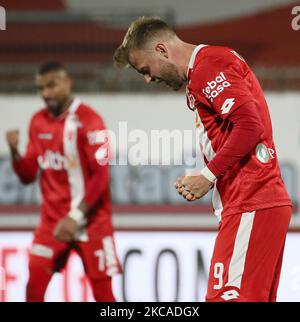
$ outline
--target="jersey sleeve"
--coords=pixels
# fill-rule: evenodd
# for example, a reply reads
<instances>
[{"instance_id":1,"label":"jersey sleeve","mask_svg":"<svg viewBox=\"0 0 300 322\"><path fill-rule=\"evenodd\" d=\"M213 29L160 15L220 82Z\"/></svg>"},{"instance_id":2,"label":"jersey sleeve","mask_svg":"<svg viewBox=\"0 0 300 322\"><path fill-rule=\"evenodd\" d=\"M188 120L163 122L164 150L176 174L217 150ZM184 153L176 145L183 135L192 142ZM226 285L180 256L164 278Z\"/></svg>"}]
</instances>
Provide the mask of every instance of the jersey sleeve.
<instances>
[{"instance_id":1,"label":"jersey sleeve","mask_svg":"<svg viewBox=\"0 0 300 322\"><path fill-rule=\"evenodd\" d=\"M259 115L253 102L249 102L242 105L241 107L230 114L229 119L233 125L232 131L227 140L220 150L216 154L212 160L207 165L208 169L213 173L216 178L225 174L225 172L233 166L249 153L254 148L261 138L264 128Z\"/></svg>"},{"instance_id":2,"label":"jersey sleeve","mask_svg":"<svg viewBox=\"0 0 300 322\"><path fill-rule=\"evenodd\" d=\"M29 142L28 140L26 151L24 155L20 160L13 161L13 168L15 172L23 183L26 184L33 182L36 178L38 170L38 164L37 159L38 155L37 142L37 138L35 128L35 120L36 119L32 118L29 128Z\"/></svg>"},{"instance_id":3,"label":"jersey sleeve","mask_svg":"<svg viewBox=\"0 0 300 322\"><path fill-rule=\"evenodd\" d=\"M238 108L248 102L255 102L256 100L251 91L251 85L249 82L247 75L251 72L246 62L234 51L229 48L222 47L222 49L211 49L213 51L203 58L204 61L196 67L193 76L193 83L195 88L194 93L200 102L204 102L208 105L224 119L225 119Z\"/></svg>"},{"instance_id":4,"label":"jersey sleeve","mask_svg":"<svg viewBox=\"0 0 300 322\"><path fill-rule=\"evenodd\" d=\"M111 154L106 127L101 117L97 114L93 113L84 124L83 139L84 150L88 163L89 171L91 175L87 183L86 192L83 200L90 206L92 207L101 199L102 195L109 187L109 162Z\"/></svg>"}]
</instances>

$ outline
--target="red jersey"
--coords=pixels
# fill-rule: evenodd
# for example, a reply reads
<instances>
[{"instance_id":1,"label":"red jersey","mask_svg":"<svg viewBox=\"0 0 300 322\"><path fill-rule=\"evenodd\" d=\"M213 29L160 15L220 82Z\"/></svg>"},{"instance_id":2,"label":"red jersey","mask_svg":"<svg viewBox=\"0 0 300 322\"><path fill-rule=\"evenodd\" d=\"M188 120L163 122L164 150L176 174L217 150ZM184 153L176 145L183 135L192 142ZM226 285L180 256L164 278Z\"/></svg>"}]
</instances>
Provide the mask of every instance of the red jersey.
<instances>
[{"instance_id":1,"label":"red jersey","mask_svg":"<svg viewBox=\"0 0 300 322\"><path fill-rule=\"evenodd\" d=\"M263 125L263 133L260 137L260 141L253 150L231 167L224 173L218 176L214 186L213 197L213 207L220 221L223 216L279 206L292 205L282 179L272 136L272 127L268 107L262 90L257 79L243 58L230 48L214 46L199 45L195 49L190 59L188 71L187 100L189 108L195 111L202 152L208 168L214 173L213 167L210 163L226 142L232 130L232 125L229 118L232 113L243 105L250 102L254 103Z\"/></svg>"},{"instance_id":2,"label":"red jersey","mask_svg":"<svg viewBox=\"0 0 300 322\"><path fill-rule=\"evenodd\" d=\"M105 127L102 119L93 109L81 103L78 99L74 99L68 110L58 117L55 117L45 108L36 113L32 118L29 130L29 141L26 153L22 159L13 163L14 169L24 183L28 183L34 180L39 169L41 170L40 183L42 198L41 220L39 230L52 233L54 228L59 220L68 214L69 210L78 206L83 199L94 209L88 220L87 229L81 233L78 239L84 241L90 236L99 237L112 232L111 215L111 202L109 184L108 164L100 165L99 159L105 157L103 153L105 141L104 134ZM96 175L102 172L102 178Z\"/></svg>"}]
</instances>

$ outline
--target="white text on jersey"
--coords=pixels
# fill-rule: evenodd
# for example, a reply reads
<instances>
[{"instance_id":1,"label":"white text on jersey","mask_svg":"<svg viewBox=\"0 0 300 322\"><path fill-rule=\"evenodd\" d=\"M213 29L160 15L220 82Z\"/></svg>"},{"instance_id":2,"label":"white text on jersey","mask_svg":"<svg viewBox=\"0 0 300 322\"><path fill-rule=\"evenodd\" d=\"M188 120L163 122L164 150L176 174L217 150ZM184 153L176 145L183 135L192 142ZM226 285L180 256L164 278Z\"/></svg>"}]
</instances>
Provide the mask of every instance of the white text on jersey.
<instances>
[{"instance_id":1,"label":"white text on jersey","mask_svg":"<svg viewBox=\"0 0 300 322\"><path fill-rule=\"evenodd\" d=\"M227 81L227 80L223 72L220 72L216 77L214 80L207 82L207 86L206 87L202 89L202 91L208 100L209 99L212 103L213 101L213 99L217 97L224 89L225 88L231 86L231 83Z\"/></svg>"},{"instance_id":2,"label":"white text on jersey","mask_svg":"<svg viewBox=\"0 0 300 322\"><path fill-rule=\"evenodd\" d=\"M76 167L77 165L76 159L71 159L64 156L58 152L54 152L50 150L46 150L44 155L42 155L38 156L38 163L41 169L46 170L46 169L59 170L65 170Z\"/></svg>"}]
</instances>

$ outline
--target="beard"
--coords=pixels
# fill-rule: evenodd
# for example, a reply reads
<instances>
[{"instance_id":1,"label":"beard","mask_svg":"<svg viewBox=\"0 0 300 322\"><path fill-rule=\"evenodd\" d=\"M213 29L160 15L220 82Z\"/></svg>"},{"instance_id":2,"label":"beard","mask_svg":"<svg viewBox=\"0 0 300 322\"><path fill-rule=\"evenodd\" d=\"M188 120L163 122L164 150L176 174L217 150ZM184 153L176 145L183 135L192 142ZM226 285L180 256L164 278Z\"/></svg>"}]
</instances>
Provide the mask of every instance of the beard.
<instances>
[{"instance_id":1,"label":"beard","mask_svg":"<svg viewBox=\"0 0 300 322\"><path fill-rule=\"evenodd\" d=\"M45 99L45 102L47 106L48 111L52 113L54 116L58 116L61 112L63 105L63 103L59 101L52 99Z\"/></svg>"},{"instance_id":2,"label":"beard","mask_svg":"<svg viewBox=\"0 0 300 322\"><path fill-rule=\"evenodd\" d=\"M174 91L178 91L182 87L185 82L180 76L177 69L175 65L170 63L163 63L161 67L161 77L157 78L160 80L158 81L162 81L166 83L166 85L173 89Z\"/></svg>"}]
</instances>

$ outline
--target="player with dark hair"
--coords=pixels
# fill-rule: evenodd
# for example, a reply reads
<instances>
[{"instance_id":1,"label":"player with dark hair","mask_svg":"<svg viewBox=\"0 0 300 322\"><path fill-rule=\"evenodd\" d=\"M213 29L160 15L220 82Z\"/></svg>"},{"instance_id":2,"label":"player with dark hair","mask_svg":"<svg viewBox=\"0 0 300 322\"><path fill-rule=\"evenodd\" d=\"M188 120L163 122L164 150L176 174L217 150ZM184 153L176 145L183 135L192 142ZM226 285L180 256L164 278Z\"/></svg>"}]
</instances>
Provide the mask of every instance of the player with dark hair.
<instances>
[{"instance_id":1,"label":"player with dark hair","mask_svg":"<svg viewBox=\"0 0 300 322\"><path fill-rule=\"evenodd\" d=\"M141 17L131 24L122 43L114 54L114 62L117 67L131 66L144 76L146 82L164 82L174 90L178 90L186 83L187 102L189 107L196 115L201 146L206 166L193 175L179 177L175 185L177 191L189 202L200 198L213 188L213 206L219 221L219 229L211 262L206 301L275 301L279 280L286 236L291 216L291 203L282 179L272 136L272 127L267 104L262 90L255 76L243 58L232 49L225 47L206 45L195 45L182 41L170 27L158 17Z\"/></svg>"},{"instance_id":2,"label":"player with dark hair","mask_svg":"<svg viewBox=\"0 0 300 322\"><path fill-rule=\"evenodd\" d=\"M40 222L35 232L29 260L29 277L26 294L27 301L43 301L45 292L52 275L63 268L71 251L75 250L82 259L86 273L90 281L94 295L95 301L115 301L112 290L112 276L120 271L120 266L116 256L111 219L111 200L109 188L109 149L106 141L105 126L101 117L91 108L72 96L72 81L64 66L57 62L50 62L41 66L36 76L36 85L39 92L46 103L46 107L34 114L29 127L29 141L25 155L21 156L18 149L19 134L17 130L7 131L7 140L11 153L14 170L24 184L34 182L40 169L40 183L43 200L42 205Z\"/></svg>"}]
</instances>

